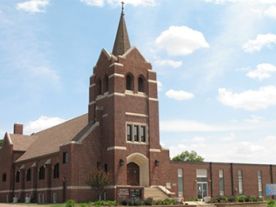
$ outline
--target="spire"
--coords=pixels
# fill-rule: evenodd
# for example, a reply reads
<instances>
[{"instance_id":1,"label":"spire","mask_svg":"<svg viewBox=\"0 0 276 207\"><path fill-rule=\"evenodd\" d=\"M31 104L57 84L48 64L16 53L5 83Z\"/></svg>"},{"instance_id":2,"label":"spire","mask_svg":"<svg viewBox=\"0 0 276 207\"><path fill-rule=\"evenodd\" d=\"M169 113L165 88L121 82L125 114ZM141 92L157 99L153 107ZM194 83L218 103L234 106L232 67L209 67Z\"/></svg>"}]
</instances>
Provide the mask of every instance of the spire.
<instances>
[{"instance_id":1,"label":"spire","mask_svg":"<svg viewBox=\"0 0 276 207\"><path fill-rule=\"evenodd\" d=\"M115 40L113 48L113 50L112 54L118 56L118 55L122 55L131 47L129 39L126 25L124 17L124 2L122 2L122 9L119 24Z\"/></svg>"}]
</instances>

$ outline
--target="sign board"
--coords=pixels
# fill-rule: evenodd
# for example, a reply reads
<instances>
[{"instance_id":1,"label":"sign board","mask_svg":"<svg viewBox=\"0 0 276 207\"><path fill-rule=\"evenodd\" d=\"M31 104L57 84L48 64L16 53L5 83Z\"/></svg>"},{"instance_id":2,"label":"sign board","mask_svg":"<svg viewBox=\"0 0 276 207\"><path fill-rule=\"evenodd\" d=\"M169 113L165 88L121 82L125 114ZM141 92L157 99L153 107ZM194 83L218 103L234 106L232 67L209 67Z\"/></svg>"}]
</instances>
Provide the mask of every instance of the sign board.
<instances>
[{"instance_id":1,"label":"sign board","mask_svg":"<svg viewBox=\"0 0 276 207\"><path fill-rule=\"evenodd\" d=\"M129 189L127 188L120 188L122 189L118 189L118 196L119 200L122 200L130 198L129 197Z\"/></svg>"},{"instance_id":2,"label":"sign board","mask_svg":"<svg viewBox=\"0 0 276 207\"><path fill-rule=\"evenodd\" d=\"M266 196L276 196L276 184L267 184L266 187Z\"/></svg>"}]
</instances>

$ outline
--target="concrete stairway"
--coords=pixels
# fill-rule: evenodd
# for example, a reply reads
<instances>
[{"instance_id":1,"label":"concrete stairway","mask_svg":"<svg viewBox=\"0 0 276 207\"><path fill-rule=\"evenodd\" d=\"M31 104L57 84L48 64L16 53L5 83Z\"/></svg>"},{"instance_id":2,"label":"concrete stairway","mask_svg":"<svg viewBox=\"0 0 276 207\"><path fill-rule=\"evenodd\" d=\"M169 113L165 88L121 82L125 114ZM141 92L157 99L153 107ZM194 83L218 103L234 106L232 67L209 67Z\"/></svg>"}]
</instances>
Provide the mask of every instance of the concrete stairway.
<instances>
[{"instance_id":1,"label":"concrete stairway","mask_svg":"<svg viewBox=\"0 0 276 207\"><path fill-rule=\"evenodd\" d=\"M157 187L145 187L144 190L144 196L145 200L146 198L150 198L150 197L154 199L152 200L163 200L167 198L169 198L166 194Z\"/></svg>"}]
</instances>

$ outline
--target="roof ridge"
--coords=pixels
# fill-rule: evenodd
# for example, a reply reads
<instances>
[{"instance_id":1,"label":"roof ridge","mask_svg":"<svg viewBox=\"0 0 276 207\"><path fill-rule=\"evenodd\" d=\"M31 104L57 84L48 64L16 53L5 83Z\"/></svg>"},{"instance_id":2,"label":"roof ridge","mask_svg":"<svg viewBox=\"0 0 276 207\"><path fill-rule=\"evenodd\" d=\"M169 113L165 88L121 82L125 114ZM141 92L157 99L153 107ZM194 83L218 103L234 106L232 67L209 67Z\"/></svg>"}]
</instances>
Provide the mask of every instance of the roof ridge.
<instances>
[{"instance_id":1,"label":"roof ridge","mask_svg":"<svg viewBox=\"0 0 276 207\"><path fill-rule=\"evenodd\" d=\"M83 116L87 115L87 113L80 115L76 117L72 118L61 123L51 127L47 128L35 133L33 133L29 136L33 136L41 134L43 132L53 129L66 124L79 118Z\"/></svg>"}]
</instances>

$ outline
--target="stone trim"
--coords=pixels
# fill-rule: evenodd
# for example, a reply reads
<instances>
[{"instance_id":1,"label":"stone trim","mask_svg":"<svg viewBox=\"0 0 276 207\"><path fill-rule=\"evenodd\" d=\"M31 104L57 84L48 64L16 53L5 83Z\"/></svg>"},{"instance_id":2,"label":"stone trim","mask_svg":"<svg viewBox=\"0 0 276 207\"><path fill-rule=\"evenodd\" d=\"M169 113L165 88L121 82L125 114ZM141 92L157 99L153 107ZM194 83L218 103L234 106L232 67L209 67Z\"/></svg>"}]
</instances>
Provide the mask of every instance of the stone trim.
<instances>
[{"instance_id":1,"label":"stone trim","mask_svg":"<svg viewBox=\"0 0 276 207\"><path fill-rule=\"evenodd\" d=\"M100 125L99 122L95 122L92 126L93 127L89 127L91 128L78 140L78 143L81 143L94 129Z\"/></svg>"},{"instance_id":2,"label":"stone trim","mask_svg":"<svg viewBox=\"0 0 276 207\"><path fill-rule=\"evenodd\" d=\"M95 87L97 85L94 83L90 85L90 88Z\"/></svg>"},{"instance_id":3,"label":"stone trim","mask_svg":"<svg viewBox=\"0 0 276 207\"><path fill-rule=\"evenodd\" d=\"M157 101L158 103L158 99L157 98L153 98L149 97L149 101Z\"/></svg>"},{"instance_id":4,"label":"stone trim","mask_svg":"<svg viewBox=\"0 0 276 207\"><path fill-rule=\"evenodd\" d=\"M161 152L161 150L159 149L154 149L152 148L148 150L151 152Z\"/></svg>"},{"instance_id":5,"label":"stone trim","mask_svg":"<svg viewBox=\"0 0 276 207\"><path fill-rule=\"evenodd\" d=\"M93 101L88 104L91 105L92 105L96 103L97 102Z\"/></svg>"},{"instance_id":6,"label":"stone trim","mask_svg":"<svg viewBox=\"0 0 276 207\"><path fill-rule=\"evenodd\" d=\"M148 116L149 115L139 113L125 112L125 115L132 116L143 117L147 118Z\"/></svg>"},{"instance_id":7,"label":"stone trim","mask_svg":"<svg viewBox=\"0 0 276 207\"><path fill-rule=\"evenodd\" d=\"M123 96L124 98L125 94L123 93L114 92L114 93L108 95L108 97L117 96Z\"/></svg>"},{"instance_id":8,"label":"stone trim","mask_svg":"<svg viewBox=\"0 0 276 207\"><path fill-rule=\"evenodd\" d=\"M13 143L12 141L9 133L7 133L8 140L10 144L14 144Z\"/></svg>"},{"instance_id":9,"label":"stone trim","mask_svg":"<svg viewBox=\"0 0 276 207\"><path fill-rule=\"evenodd\" d=\"M108 67L117 66L123 67L124 65L120 63L114 62L116 63L113 63Z\"/></svg>"},{"instance_id":10,"label":"stone trim","mask_svg":"<svg viewBox=\"0 0 276 207\"><path fill-rule=\"evenodd\" d=\"M149 83L153 83L157 84L158 82L155 80L153 80L149 79L148 81Z\"/></svg>"},{"instance_id":11,"label":"stone trim","mask_svg":"<svg viewBox=\"0 0 276 207\"><path fill-rule=\"evenodd\" d=\"M126 77L122 74L114 73L115 74L110 74L112 75L108 76L108 78L117 77L122 77L122 78Z\"/></svg>"},{"instance_id":12,"label":"stone trim","mask_svg":"<svg viewBox=\"0 0 276 207\"><path fill-rule=\"evenodd\" d=\"M107 151L116 150L127 150L127 148L123 146L111 146L113 147L109 147L108 146Z\"/></svg>"}]
</instances>

